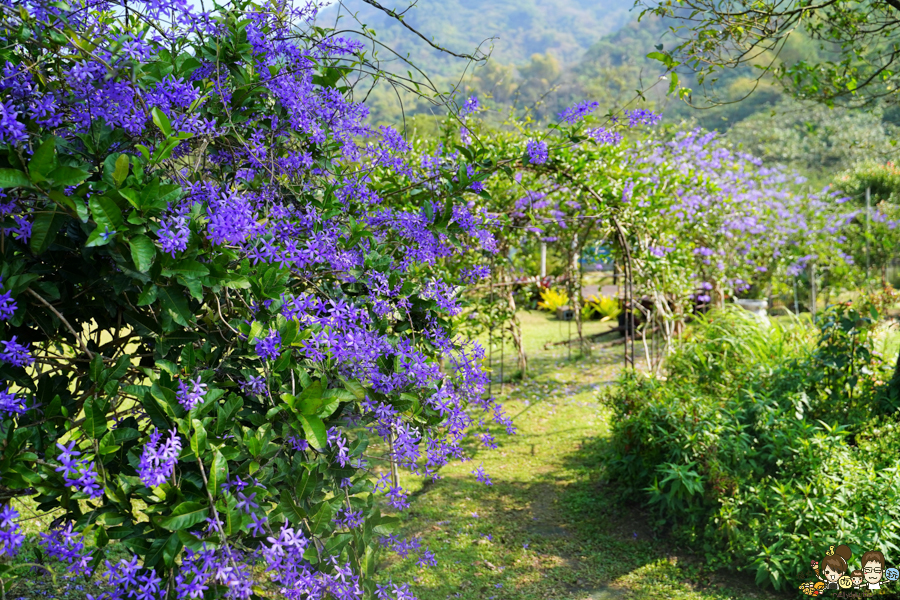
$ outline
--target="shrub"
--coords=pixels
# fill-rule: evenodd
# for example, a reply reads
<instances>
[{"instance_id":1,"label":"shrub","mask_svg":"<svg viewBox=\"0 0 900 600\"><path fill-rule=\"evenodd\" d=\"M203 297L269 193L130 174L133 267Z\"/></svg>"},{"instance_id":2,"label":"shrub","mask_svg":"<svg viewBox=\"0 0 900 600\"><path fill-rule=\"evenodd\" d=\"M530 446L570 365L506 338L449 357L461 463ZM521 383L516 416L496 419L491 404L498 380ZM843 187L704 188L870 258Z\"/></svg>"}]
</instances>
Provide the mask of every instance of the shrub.
<instances>
[{"instance_id":1,"label":"shrub","mask_svg":"<svg viewBox=\"0 0 900 600\"><path fill-rule=\"evenodd\" d=\"M622 311L618 298L592 295L584 304L583 313L585 318L596 318L602 321L616 319Z\"/></svg>"},{"instance_id":2,"label":"shrub","mask_svg":"<svg viewBox=\"0 0 900 600\"><path fill-rule=\"evenodd\" d=\"M559 309L568 306L569 298L566 292L552 289L541 290L541 302L538 303L538 308L555 314Z\"/></svg>"},{"instance_id":3,"label":"shrub","mask_svg":"<svg viewBox=\"0 0 900 600\"><path fill-rule=\"evenodd\" d=\"M676 536L707 554L711 563L754 572L758 583L781 589L791 586L807 565L811 549L847 542L856 553L874 546L900 559L900 491L895 459L900 446L896 408L887 384L889 366L871 351L871 334L877 319L841 304L822 316L818 332L795 321L780 325L737 310L715 311L695 322L672 358L665 381L630 374L607 396L614 413L609 474L625 494L643 499L656 516L658 525L668 525Z\"/></svg>"},{"instance_id":4,"label":"shrub","mask_svg":"<svg viewBox=\"0 0 900 600\"><path fill-rule=\"evenodd\" d=\"M499 406L483 396L485 381L478 348L456 341L448 319L458 308L437 264L467 247L493 249L483 216L455 202L473 182L453 180L466 165L437 166L424 175L408 166L405 141L389 127L375 132L364 124L365 108L349 100L347 61L362 69L359 44L312 25L314 10L279 2L239 2L201 14L181 2L66 3L4 1L0 7L3 67L0 130L0 256L0 375L2 556L28 550L47 570L61 565L69 574L99 577L98 599L260 597L252 568L260 564L285 598L357 598L374 595L377 541L397 519L383 516L375 492L384 491L393 508L406 506L406 492L375 471L367 456L391 457L404 467L428 475L461 452L473 402L509 425ZM24 542L11 498L55 519L50 531ZM0 564L1 595L10 595L26 564ZM397 189L394 206L382 204L374 182ZM382 598L407 595L399 584L377 592Z\"/></svg>"}]
</instances>

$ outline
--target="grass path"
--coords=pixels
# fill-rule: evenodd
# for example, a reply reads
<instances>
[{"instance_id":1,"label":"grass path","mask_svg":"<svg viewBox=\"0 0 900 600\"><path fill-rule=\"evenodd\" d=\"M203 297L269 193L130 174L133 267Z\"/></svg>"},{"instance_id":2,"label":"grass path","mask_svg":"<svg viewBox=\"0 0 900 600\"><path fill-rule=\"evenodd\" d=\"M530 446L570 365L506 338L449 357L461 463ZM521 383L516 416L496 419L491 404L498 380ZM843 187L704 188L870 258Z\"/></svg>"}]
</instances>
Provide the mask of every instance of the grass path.
<instances>
[{"instance_id":1,"label":"grass path","mask_svg":"<svg viewBox=\"0 0 900 600\"><path fill-rule=\"evenodd\" d=\"M406 559L389 553L380 573L399 582L406 581L421 600L468 599L574 600L653 599L717 600L773 597L772 591L760 591L740 579L721 580L690 560L689 553L655 539L640 511L607 501L609 494L599 478L598 467L608 426L605 411L598 402L598 389L613 382L621 356L620 348L576 362L560 362L532 380L506 387L505 413L513 417L519 433L511 437L499 428L492 432L499 446L496 450L479 449L473 461L444 468L441 481L424 483L407 474L400 482L414 492L410 508L402 515L402 537L417 537L437 556L437 567L418 566L412 552ZM482 464L494 483L490 486L478 482L471 472Z\"/></svg>"}]
</instances>

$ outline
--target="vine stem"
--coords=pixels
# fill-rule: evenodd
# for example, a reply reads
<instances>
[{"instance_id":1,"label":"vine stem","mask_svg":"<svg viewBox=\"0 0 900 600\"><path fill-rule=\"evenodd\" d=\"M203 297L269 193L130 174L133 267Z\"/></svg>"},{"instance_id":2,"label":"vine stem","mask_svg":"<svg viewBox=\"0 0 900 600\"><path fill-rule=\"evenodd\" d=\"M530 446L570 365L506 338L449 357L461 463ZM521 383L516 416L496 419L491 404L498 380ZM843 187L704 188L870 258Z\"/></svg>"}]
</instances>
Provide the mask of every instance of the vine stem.
<instances>
[{"instance_id":1,"label":"vine stem","mask_svg":"<svg viewBox=\"0 0 900 600\"><path fill-rule=\"evenodd\" d=\"M93 354L88 349L83 341L72 326L62 314L54 307L51 304L29 287L27 291L59 318L72 334L84 352L93 361Z\"/></svg>"},{"instance_id":2,"label":"vine stem","mask_svg":"<svg viewBox=\"0 0 900 600\"><path fill-rule=\"evenodd\" d=\"M198 450L194 453L198 461L199 468L210 503L210 507L215 523L221 537L223 546L234 569L236 574L239 573L239 569L233 557L227 542L215 504L214 498L212 494L209 490L209 483L206 475L204 466Z\"/></svg>"}]
</instances>

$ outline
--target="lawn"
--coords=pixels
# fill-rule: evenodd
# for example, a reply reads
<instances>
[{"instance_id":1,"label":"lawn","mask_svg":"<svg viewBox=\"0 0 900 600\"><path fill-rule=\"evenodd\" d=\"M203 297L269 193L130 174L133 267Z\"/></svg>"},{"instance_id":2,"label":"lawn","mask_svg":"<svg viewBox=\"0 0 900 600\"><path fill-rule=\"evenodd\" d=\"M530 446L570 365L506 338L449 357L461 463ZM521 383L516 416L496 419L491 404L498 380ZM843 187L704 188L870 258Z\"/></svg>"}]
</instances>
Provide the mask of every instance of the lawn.
<instances>
[{"instance_id":1,"label":"lawn","mask_svg":"<svg viewBox=\"0 0 900 600\"><path fill-rule=\"evenodd\" d=\"M613 500L612 487L602 480L602 456L608 431L606 412L597 399L602 388L612 384L623 359L621 346L596 351L580 360L567 360L563 349L532 363L540 366L532 380L505 384L502 398L506 413L512 417L519 432L511 437L498 427L493 433L499 446L496 450L473 448L474 460L445 467L438 482L426 482L407 474L400 482L413 491L411 507L402 516L402 536L416 536L437 556L437 567L417 566L417 556L386 555L381 575L409 583L421 600L468 599L536 599L581 600L678 598L702 600L774 597L772 590L760 591L745 577L706 572L688 548L678 548L668 539L655 537L639 507L625 506ZM543 343L560 339L560 325L538 313L525 313L526 347L536 351ZM481 464L493 481L490 486L478 482L471 472Z\"/></svg>"},{"instance_id":2,"label":"lawn","mask_svg":"<svg viewBox=\"0 0 900 600\"><path fill-rule=\"evenodd\" d=\"M639 507L625 506L614 500L613 488L602 480L602 459L607 432L607 414L598 399L602 389L613 384L623 361L622 345L595 347L586 356L557 342L569 339L569 325L537 311L522 311L521 316L533 377L524 381L507 381L515 366L512 347L505 348L507 383L493 386L519 431L511 437L497 427L493 432L499 447L491 451L472 444L473 460L441 469L442 479L431 483L401 471L401 485L411 491L410 508L401 515L401 537L417 537L437 556L437 567L417 566L418 553L402 558L391 552L384 552L378 577L409 583L420 600L469 599L573 600L654 599L716 600L773 597L771 590L759 591L747 578L708 573L690 551L654 535ZM32 600L51 599L81 600L97 586L58 572L56 584L44 573L36 569L8 597ZM602 333L613 325L591 320L585 323L585 335ZM482 463L493 484L479 483L471 472ZM26 522L25 531L44 530L50 516ZM494 373L499 376L499 355L495 347ZM601 337L600 344L615 339L615 334ZM20 503L20 511L32 517L27 506Z\"/></svg>"}]
</instances>

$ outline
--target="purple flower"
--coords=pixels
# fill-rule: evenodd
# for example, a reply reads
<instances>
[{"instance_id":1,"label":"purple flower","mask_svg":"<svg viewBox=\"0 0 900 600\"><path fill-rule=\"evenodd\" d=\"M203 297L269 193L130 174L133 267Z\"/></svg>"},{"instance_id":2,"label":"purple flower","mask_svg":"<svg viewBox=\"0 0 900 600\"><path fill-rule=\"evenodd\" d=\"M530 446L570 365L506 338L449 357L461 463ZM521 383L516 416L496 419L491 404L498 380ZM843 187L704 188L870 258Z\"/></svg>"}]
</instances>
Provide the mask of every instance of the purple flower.
<instances>
[{"instance_id":1,"label":"purple flower","mask_svg":"<svg viewBox=\"0 0 900 600\"><path fill-rule=\"evenodd\" d=\"M263 395L267 394L266 382L265 377L260 375L261 376L251 376L245 381L240 383L241 390L245 393L253 395Z\"/></svg>"},{"instance_id":2,"label":"purple flower","mask_svg":"<svg viewBox=\"0 0 900 600\"><path fill-rule=\"evenodd\" d=\"M478 100L476 96L470 96L465 102L460 112L460 115L467 115L477 111L481 108Z\"/></svg>"},{"instance_id":3,"label":"purple flower","mask_svg":"<svg viewBox=\"0 0 900 600\"><path fill-rule=\"evenodd\" d=\"M21 534L19 526L16 520L19 516L16 510L7 503L0 511L0 556L11 557L16 555L25 539L25 535Z\"/></svg>"},{"instance_id":4,"label":"purple flower","mask_svg":"<svg viewBox=\"0 0 900 600\"><path fill-rule=\"evenodd\" d=\"M526 151L528 155L530 164L544 164L548 158L548 148L546 142L539 140L528 140L526 147Z\"/></svg>"},{"instance_id":5,"label":"purple flower","mask_svg":"<svg viewBox=\"0 0 900 600\"><path fill-rule=\"evenodd\" d=\"M11 291L8 290L0 294L0 319L4 320L8 320L12 318L17 307L15 300L11 297ZM0 278L0 282L2 282L2 278Z\"/></svg>"},{"instance_id":6,"label":"purple flower","mask_svg":"<svg viewBox=\"0 0 900 600\"><path fill-rule=\"evenodd\" d=\"M590 138L601 144L618 145L623 138L621 133L601 127L585 129L585 134Z\"/></svg>"},{"instance_id":7,"label":"purple flower","mask_svg":"<svg viewBox=\"0 0 900 600\"><path fill-rule=\"evenodd\" d=\"M341 467L346 466L349 461L349 447L347 446L347 442L341 430L335 427L331 427L327 432L327 443L329 447L333 447L337 449L337 453L336 458Z\"/></svg>"},{"instance_id":8,"label":"purple flower","mask_svg":"<svg viewBox=\"0 0 900 600\"><path fill-rule=\"evenodd\" d=\"M629 127L634 127L640 124L650 125L654 125L660 121L661 115L652 112L652 111L644 109L636 109L629 111L625 111L625 115L629 120Z\"/></svg>"},{"instance_id":9,"label":"purple flower","mask_svg":"<svg viewBox=\"0 0 900 600\"><path fill-rule=\"evenodd\" d=\"M183 380L179 380L179 389L175 396L181 405L188 411L200 404L206 392L207 385L200 382L201 378L198 374L196 380L188 380L191 384L190 390Z\"/></svg>"},{"instance_id":10,"label":"purple flower","mask_svg":"<svg viewBox=\"0 0 900 600\"><path fill-rule=\"evenodd\" d=\"M29 366L34 362L34 358L30 354L28 344L22 345L17 342L17 336L13 336L9 341L0 341L0 345L4 346L0 352L0 360L4 361L19 367Z\"/></svg>"},{"instance_id":11,"label":"purple flower","mask_svg":"<svg viewBox=\"0 0 900 600\"><path fill-rule=\"evenodd\" d=\"M274 360L278 358L280 353L281 340L280 333L274 329L264 338L258 340L256 346L256 351L260 358Z\"/></svg>"},{"instance_id":12,"label":"purple flower","mask_svg":"<svg viewBox=\"0 0 900 600\"><path fill-rule=\"evenodd\" d=\"M24 405L24 401L11 392L8 385L5 390L0 391L0 413L13 414L23 414L27 410Z\"/></svg>"},{"instance_id":13,"label":"purple flower","mask_svg":"<svg viewBox=\"0 0 900 600\"><path fill-rule=\"evenodd\" d=\"M103 491L99 484L97 474L94 470L94 464L86 458L79 460L75 459L82 454L74 449L76 442L72 441L67 447L59 443L56 444L62 453L56 459L62 464L54 470L63 473L64 485L75 487L80 491L92 498L102 497Z\"/></svg>"},{"instance_id":14,"label":"purple flower","mask_svg":"<svg viewBox=\"0 0 900 600\"><path fill-rule=\"evenodd\" d=\"M599 106L599 102L593 101L582 101L564 110L563 112L558 115L561 121L572 124L581 120L586 116L591 113Z\"/></svg>"},{"instance_id":15,"label":"purple flower","mask_svg":"<svg viewBox=\"0 0 900 600\"><path fill-rule=\"evenodd\" d=\"M65 527L60 527L52 530L48 533L39 534L41 539L38 543L44 550L47 555L68 564L69 573L73 575L89 575L90 552L85 547L83 535L73 531L73 525L70 521Z\"/></svg>"},{"instance_id":16,"label":"purple flower","mask_svg":"<svg viewBox=\"0 0 900 600\"><path fill-rule=\"evenodd\" d=\"M249 494L249 496L245 496L242 492L238 492L237 497L238 501L235 507L251 515L253 509L259 508L259 505L254 500L256 493L254 492Z\"/></svg>"},{"instance_id":17,"label":"purple flower","mask_svg":"<svg viewBox=\"0 0 900 600\"><path fill-rule=\"evenodd\" d=\"M142 482L148 487L157 487L174 475L174 468L181 450L181 443L176 431L176 429L169 430L170 436L164 443L160 444L162 435L156 430L150 435L150 440L144 447L141 457L138 472Z\"/></svg>"},{"instance_id":18,"label":"purple flower","mask_svg":"<svg viewBox=\"0 0 900 600\"><path fill-rule=\"evenodd\" d=\"M252 512L251 517L251 522L248 526L248 530L252 535L257 536L265 535L266 531L265 526L267 522L267 516L260 516Z\"/></svg>"},{"instance_id":19,"label":"purple flower","mask_svg":"<svg viewBox=\"0 0 900 600\"><path fill-rule=\"evenodd\" d=\"M475 474L478 481L484 483L489 486L491 486L492 482L490 478L484 471L483 466L483 462L476 470L472 471L472 474Z\"/></svg>"},{"instance_id":20,"label":"purple flower","mask_svg":"<svg viewBox=\"0 0 900 600\"><path fill-rule=\"evenodd\" d=\"M340 510L334 519L334 522L337 527L352 529L361 527L364 523L363 510L353 511L348 508Z\"/></svg>"}]
</instances>

